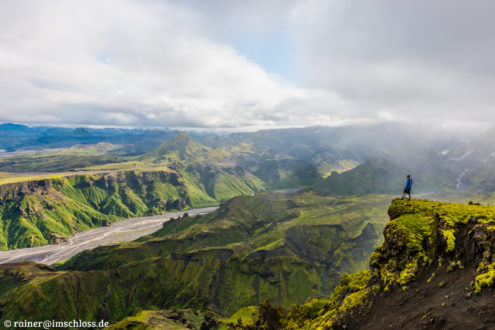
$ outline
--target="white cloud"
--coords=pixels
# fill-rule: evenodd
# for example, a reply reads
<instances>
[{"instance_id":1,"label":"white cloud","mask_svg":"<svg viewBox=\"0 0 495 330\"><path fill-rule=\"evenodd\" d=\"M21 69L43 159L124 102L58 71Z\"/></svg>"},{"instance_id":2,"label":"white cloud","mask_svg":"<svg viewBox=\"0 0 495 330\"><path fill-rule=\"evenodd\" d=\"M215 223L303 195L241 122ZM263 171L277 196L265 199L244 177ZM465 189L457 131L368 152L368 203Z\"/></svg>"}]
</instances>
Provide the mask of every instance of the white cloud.
<instances>
[{"instance_id":1,"label":"white cloud","mask_svg":"<svg viewBox=\"0 0 495 330\"><path fill-rule=\"evenodd\" d=\"M193 126L238 126L263 124L262 116L289 100L303 101L309 96L307 91L285 82L244 57L228 45L214 42L195 30L195 13L170 3L150 1L54 1L43 3L28 1L22 2L1 3L1 10L8 19L2 23L0 35L2 42L0 54L1 119L5 121L92 124L168 126L180 125Z\"/></svg>"},{"instance_id":2,"label":"white cloud","mask_svg":"<svg viewBox=\"0 0 495 330\"><path fill-rule=\"evenodd\" d=\"M495 2L485 0L467 1L455 0L425 1L388 0L368 1L308 0L294 7L290 14L290 27L301 53L301 65L305 74L306 87L333 91L353 104L348 115L352 117L407 118L414 121L427 119L439 121L452 120L494 121L495 81L492 59L495 55L495 21L491 18L495 8ZM388 116L383 116L382 109L387 109Z\"/></svg>"},{"instance_id":3,"label":"white cloud","mask_svg":"<svg viewBox=\"0 0 495 330\"><path fill-rule=\"evenodd\" d=\"M495 56L494 21L490 18L494 5L488 1L429 1L383 0L367 2L349 0L267 1L188 1L76 0L26 1L0 1L0 121L51 124L213 127L262 127L326 125L388 120L415 120L486 121L494 121L495 82L492 60ZM233 46L247 40L261 40L274 31L282 31L290 37L296 48L294 68L302 74L300 81L293 82L269 72Z\"/></svg>"}]
</instances>

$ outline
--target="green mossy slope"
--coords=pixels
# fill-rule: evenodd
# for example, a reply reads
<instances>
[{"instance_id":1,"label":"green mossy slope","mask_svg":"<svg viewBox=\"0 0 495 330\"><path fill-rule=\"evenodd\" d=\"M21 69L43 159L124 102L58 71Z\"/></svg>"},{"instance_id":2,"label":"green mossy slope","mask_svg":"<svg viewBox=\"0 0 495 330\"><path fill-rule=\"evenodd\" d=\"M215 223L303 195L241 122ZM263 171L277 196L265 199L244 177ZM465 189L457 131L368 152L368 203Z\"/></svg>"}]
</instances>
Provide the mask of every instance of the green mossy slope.
<instances>
[{"instance_id":1,"label":"green mossy slope","mask_svg":"<svg viewBox=\"0 0 495 330\"><path fill-rule=\"evenodd\" d=\"M264 299L270 299L284 306L302 302L308 298L329 294L344 272L355 272L364 268L371 252L380 240L379 234L386 221L387 196L368 196L363 199L322 197L309 192L290 196L263 193L255 196L242 196L225 203L215 212L207 216L182 218L165 223L163 229L138 241L115 246L103 247L81 253L58 267L58 271L48 271L44 277L37 277L0 296L2 319L32 318L69 319L74 318L120 320L135 313L138 308L145 309L189 308L205 310L210 309L224 315L230 315L243 306L256 305Z\"/></svg>"},{"instance_id":2,"label":"green mossy slope","mask_svg":"<svg viewBox=\"0 0 495 330\"><path fill-rule=\"evenodd\" d=\"M132 171L102 174L89 174L69 176L44 180L24 182L0 186L0 250L37 246L64 241L69 236L77 232L109 224L120 219L148 215L164 214L166 211L217 205L221 200L241 194L249 194L264 188L263 182L255 177L246 174L237 176L224 173L213 177L210 193L201 181L201 177L193 172L155 170L142 172Z\"/></svg>"}]
</instances>

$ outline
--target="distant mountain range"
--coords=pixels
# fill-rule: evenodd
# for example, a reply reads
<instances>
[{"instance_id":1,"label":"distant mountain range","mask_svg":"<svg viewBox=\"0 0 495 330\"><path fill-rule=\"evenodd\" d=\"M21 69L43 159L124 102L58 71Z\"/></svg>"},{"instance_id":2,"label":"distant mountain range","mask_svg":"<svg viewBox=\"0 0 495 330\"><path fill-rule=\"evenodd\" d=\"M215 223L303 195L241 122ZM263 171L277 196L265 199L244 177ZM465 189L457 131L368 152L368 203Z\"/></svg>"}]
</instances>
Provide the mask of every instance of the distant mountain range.
<instances>
[{"instance_id":1,"label":"distant mountain range","mask_svg":"<svg viewBox=\"0 0 495 330\"><path fill-rule=\"evenodd\" d=\"M165 140L170 138L175 135L176 131L167 130L133 129L125 129L105 128L101 129L87 128L73 128L61 127L39 126L30 127L23 125L8 123L0 124L0 148L8 152L28 150L34 150L50 148L66 148L78 144L94 144L104 142L125 146L125 151L118 150L127 154L140 153L154 149Z\"/></svg>"},{"instance_id":2,"label":"distant mountain range","mask_svg":"<svg viewBox=\"0 0 495 330\"><path fill-rule=\"evenodd\" d=\"M119 163L140 160L198 166L213 166L240 168L259 177L272 188L291 188L305 186L313 186L323 194L349 195L373 192L388 193L400 193L407 173L414 177L414 193L444 192L458 190L485 192L495 191L495 149L491 142L495 136L495 127L483 133L478 137L470 140L461 139L455 135L424 128L399 124L385 124L364 126L318 127L266 130L248 133L190 135L185 133L166 130L143 130L35 127L3 123L0 127L0 148L7 150L18 150L58 148L84 144L109 143L118 145L101 154L72 156L62 155L38 157L34 166L32 157L20 155L0 159L0 171L8 172L41 171L69 171L109 163Z\"/></svg>"}]
</instances>

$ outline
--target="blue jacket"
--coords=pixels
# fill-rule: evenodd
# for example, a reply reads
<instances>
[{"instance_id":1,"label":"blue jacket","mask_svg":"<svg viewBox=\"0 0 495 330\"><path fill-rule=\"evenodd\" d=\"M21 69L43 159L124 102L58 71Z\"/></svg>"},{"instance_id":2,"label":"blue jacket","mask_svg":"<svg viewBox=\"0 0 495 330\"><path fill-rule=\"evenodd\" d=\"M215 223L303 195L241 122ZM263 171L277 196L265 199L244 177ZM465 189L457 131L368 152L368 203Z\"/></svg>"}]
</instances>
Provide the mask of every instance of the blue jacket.
<instances>
[{"instance_id":1,"label":"blue jacket","mask_svg":"<svg viewBox=\"0 0 495 330\"><path fill-rule=\"evenodd\" d=\"M407 189L411 189L412 187L412 179L408 179L406 183L406 184L405 188Z\"/></svg>"}]
</instances>

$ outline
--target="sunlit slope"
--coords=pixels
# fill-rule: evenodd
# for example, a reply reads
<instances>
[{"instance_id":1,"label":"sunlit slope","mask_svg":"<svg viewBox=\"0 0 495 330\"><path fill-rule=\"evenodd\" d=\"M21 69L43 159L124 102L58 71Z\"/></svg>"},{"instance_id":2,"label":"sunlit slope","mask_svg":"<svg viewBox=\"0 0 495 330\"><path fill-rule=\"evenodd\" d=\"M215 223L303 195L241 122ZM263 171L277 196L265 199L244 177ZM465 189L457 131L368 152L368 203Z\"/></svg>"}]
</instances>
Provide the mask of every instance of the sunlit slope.
<instances>
[{"instance_id":1,"label":"sunlit slope","mask_svg":"<svg viewBox=\"0 0 495 330\"><path fill-rule=\"evenodd\" d=\"M81 253L59 266L59 271L46 270L44 274L25 281L11 291L3 292L0 302L2 318L37 317L64 319L83 315L89 319L102 317L114 322L132 314L138 309L176 308L210 309L224 315L229 315L244 306L255 305L268 297L285 306L331 292L343 272L355 272L365 268L371 252L381 240L381 231L386 221L387 196L369 196L363 199L322 197L309 192L293 196L266 194L238 197L224 204L214 213L196 218L184 218L166 223L161 231L132 243L103 247ZM18 266L14 266L9 272L15 272Z\"/></svg>"},{"instance_id":2,"label":"sunlit slope","mask_svg":"<svg viewBox=\"0 0 495 330\"><path fill-rule=\"evenodd\" d=\"M241 194L250 194L264 187L263 182L253 176L224 173L215 178L208 188L202 181L202 177L194 172L157 170L144 172L134 171L93 174L83 174L4 185L0 186L0 249L8 249L35 246L62 241L73 233L108 224L119 219L147 215L161 214L167 211L216 205L219 201Z\"/></svg>"}]
</instances>

